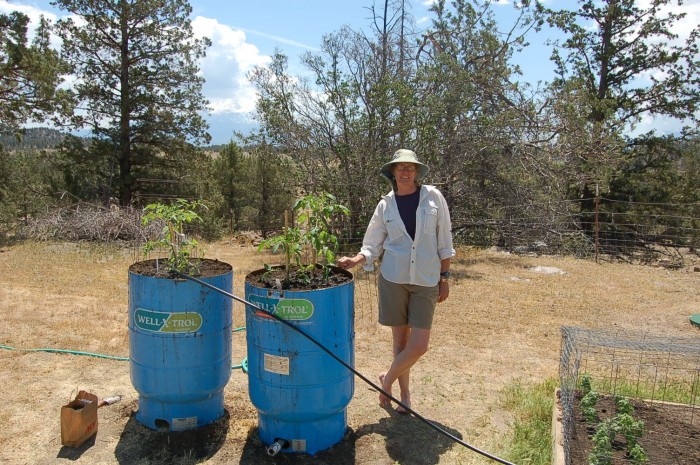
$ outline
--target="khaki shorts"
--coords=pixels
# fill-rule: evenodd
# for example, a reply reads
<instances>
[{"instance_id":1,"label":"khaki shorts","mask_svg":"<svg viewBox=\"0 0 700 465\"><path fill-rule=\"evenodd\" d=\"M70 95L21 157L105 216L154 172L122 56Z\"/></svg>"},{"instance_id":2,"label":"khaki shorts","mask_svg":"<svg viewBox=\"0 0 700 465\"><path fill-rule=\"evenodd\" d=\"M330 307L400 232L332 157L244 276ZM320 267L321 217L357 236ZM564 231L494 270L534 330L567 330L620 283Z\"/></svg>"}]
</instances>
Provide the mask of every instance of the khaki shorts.
<instances>
[{"instance_id":1,"label":"khaki shorts","mask_svg":"<svg viewBox=\"0 0 700 465\"><path fill-rule=\"evenodd\" d=\"M399 284L388 281L379 273L379 323L386 326L403 326L407 325L413 328L431 329L434 312L439 293L439 285L431 287L406 284Z\"/></svg>"}]
</instances>

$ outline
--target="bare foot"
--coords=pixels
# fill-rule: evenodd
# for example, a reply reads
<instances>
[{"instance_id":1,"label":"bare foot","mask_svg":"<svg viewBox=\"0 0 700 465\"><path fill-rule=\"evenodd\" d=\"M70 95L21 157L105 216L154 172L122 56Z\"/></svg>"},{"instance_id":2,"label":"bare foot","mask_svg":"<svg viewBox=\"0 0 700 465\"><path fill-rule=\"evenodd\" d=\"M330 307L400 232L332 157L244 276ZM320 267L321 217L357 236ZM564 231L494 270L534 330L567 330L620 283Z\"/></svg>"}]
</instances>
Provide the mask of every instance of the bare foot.
<instances>
[{"instance_id":1,"label":"bare foot","mask_svg":"<svg viewBox=\"0 0 700 465\"><path fill-rule=\"evenodd\" d=\"M400 405L397 405L395 409L396 413L406 414L410 414L410 411L406 409ZM407 397L401 396L401 403L409 408L411 408L411 402L410 397Z\"/></svg>"},{"instance_id":2,"label":"bare foot","mask_svg":"<svg viewBox=\"0 0 700 465\"><path fill-rule=\"evenodd\" d=\"M380 392L379 399L379 405L383 408L391 408L391 400L387 396ZM379 374L379 379L382 389L388 393L393 395L391 392L391 385L388 389L384 384L386 372Z\"/></svg>"}]
</instances>

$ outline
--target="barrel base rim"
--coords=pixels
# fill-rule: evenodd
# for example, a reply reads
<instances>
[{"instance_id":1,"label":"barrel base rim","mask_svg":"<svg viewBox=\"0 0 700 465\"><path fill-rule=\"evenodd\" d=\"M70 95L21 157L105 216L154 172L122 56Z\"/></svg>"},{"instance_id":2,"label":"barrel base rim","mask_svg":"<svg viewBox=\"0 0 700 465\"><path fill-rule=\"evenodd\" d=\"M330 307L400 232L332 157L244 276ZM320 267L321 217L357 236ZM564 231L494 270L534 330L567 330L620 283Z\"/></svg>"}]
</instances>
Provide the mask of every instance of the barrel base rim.
<instances>
[{"instance_id":1,"label":"barrel base rim","mask_svg":"<svg viewBox=\"0 0 700 465\"><path fill-rule=\"evenodd\" d=\"M312 455L329 448L341 442L345 436L348 429L347 422L347 412L346 409L326 417L311 421L296 422L284 421L259 413L258 418L258 434L262 442L267 446L272 445L276 440L281 439L287 440L290 446L279 451L285 453L303 453ZM299 450L301 442L303 440L304 450Z\"/></svg>"},{"instance_id":2,"label":"barrel base rim","mask_svg":"<svg viewBox=\"0 0 700 465\"><path fill-rule=\"evenodd\" d=\"M139 408L135 415L136 420L144 426L152 430L174 432L193 430L210 424L224 416L224 398L223 391L203 400L185 403L169 403L151 399L139 397Z\"/></svg>"}]
</instances>

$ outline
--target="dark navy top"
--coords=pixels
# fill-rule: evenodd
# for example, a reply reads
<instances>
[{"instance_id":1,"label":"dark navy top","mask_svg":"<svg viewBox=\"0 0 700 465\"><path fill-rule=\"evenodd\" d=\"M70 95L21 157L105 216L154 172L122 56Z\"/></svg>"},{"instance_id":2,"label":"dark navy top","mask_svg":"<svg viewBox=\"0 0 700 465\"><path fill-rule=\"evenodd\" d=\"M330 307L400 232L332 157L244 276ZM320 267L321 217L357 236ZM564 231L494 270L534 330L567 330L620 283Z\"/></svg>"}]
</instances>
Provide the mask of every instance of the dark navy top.
<instances>
[{"instance_id":1,"label":"dark navy top","mask_svg":"<svg viewBox=\"0 0 700 465\"><path fill-rule=\"evenodd\" d=\"M415 240L416 222L416 216L419 203L421 190L417 189L414 193L406 195L400 195L396 194L395 197L400 215L406 230L412 239Z\"/></svg>"}]
</instances>

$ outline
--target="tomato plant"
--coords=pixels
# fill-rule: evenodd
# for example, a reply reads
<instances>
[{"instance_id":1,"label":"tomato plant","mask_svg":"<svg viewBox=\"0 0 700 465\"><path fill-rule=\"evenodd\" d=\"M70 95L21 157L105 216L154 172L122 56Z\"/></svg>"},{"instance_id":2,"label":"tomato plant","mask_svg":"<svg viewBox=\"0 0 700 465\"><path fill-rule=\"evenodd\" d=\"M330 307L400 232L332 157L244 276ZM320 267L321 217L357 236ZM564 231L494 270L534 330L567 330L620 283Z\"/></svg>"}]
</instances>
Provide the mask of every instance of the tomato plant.
<instances>
[{"instance_id":1,"label":"tomato plant","mask_svg":"<svg viewBox=\"0 0 700 465\"><path fill-rule=\"evenodd\" d=\"M189 259L192 252L198 245L197 241L187 236L184 232L184 224L203 221L194 209L205 206L200 202L178 199L173 204L153 203L146 206L142 218L142 224L146 225L154 221L159 221L164 224L161 234L157 239L146 242L143 247L144 256L159 247L166 248L169 252L167 262L171 269L181 272L198 273L197 264Z\"/></svg>"}]
</instances>

